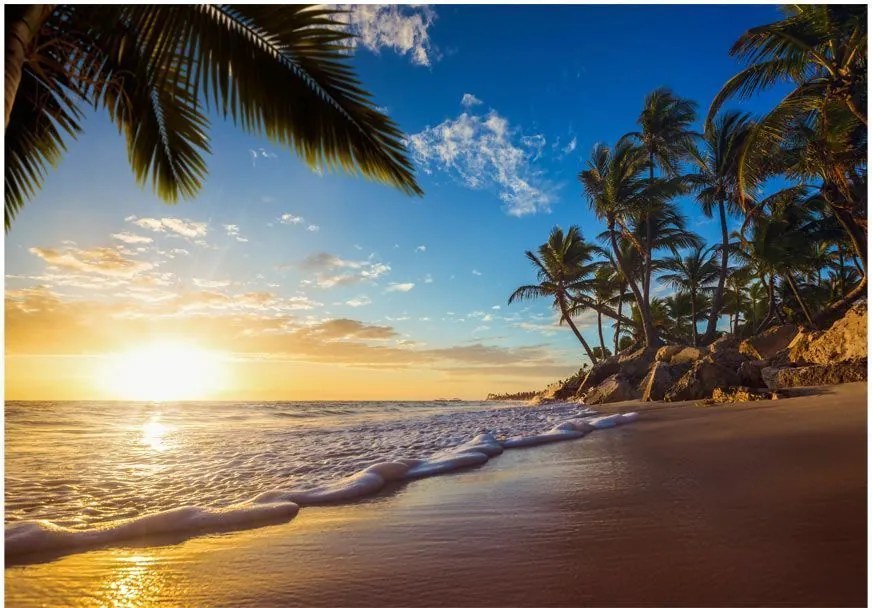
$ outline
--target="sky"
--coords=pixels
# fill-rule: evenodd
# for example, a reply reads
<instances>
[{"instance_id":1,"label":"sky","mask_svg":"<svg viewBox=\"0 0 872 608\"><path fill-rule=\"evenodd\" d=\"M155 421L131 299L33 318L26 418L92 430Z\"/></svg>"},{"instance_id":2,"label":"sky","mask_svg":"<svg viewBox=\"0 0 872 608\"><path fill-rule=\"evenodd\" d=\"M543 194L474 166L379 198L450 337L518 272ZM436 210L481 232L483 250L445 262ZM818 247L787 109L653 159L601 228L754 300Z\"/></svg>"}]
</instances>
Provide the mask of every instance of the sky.
<instances>
[{"instance_id":1,"label":"sky","mask_svg":"<svg viewBox=\"0 0 872 608\"><path fill-rule=\"evenodd\" d=\"M197 198L171 206L137 185L127 162L123 139L102 113L88 114L82 135L6 234L6 399L101 399L184 398L285 400L483 398L487 393L538 389L577 370L586 359L578 342L545 301L506 305L515 287L535 281L535 272L522 253L543 243L552 227L577 224L590 240L603 229L590 212L576 178L596 142L612 143L634 127L645 95L661 85L698 102L702 115L719 87L741 67L727 49L748 28L780 19L777 6L362 6L354 7L348 19L359 38L352 61L368 91L405 133L424 197L409 197L392 188L347 175L314 173L290 152L213 116L208 180ZM678 201L691 228L710 241L718 239L718 225L701 215L690 197ZM732 105L759 115L773 105L777 91ZM576 321L590 343L598 343L595 314L586 312ZM660 285L653 295L669 295Z\"/></svg>"}]
</instances>

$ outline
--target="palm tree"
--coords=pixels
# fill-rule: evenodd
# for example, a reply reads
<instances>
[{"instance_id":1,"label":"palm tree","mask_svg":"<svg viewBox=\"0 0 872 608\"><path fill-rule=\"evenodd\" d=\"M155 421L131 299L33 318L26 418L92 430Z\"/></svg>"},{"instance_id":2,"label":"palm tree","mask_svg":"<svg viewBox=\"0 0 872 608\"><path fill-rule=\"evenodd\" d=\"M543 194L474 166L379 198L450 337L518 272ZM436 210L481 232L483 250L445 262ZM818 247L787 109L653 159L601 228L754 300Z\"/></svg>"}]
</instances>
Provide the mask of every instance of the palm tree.
<instances>
[{"instance_id":1,"label":"palm tree","mask_svg":"<svg viewBox=\"0 0 872 608\"><path fill-rule=\"evenodd\" d=\"M658 277L658 281L690 295L693 345L697 347L699 343L697 327L697 308L698 296L706 292L718 276L718 270L712 256L713 248L704 249L700 246L691 249L686 256L676 255L661 261L661 267L665 272Z\"/></svg>"},{"instance_id":2,"label":"palm tree","mask_svg":"<svg viewBox=\"0 0 872 608\"><path fill-rule=\"evenodd\" d=\"M659 167L661 174L671 177L678 176L680 161L688 156L688 152L692 148L695 135L690 129L696 118L696 103L676 96L669 88L658 88L647 95L644 101L643 108L637 121L641 130L627 134L621 139L633 139L646 151L648 157L649 185L653 187L655 180L655 167ZM643 244L644 273L642 283L643 298L648 302L650 295L650 281L652 273L652 243L646 239ZM643 223L647 224L646 235L654 235L650 213L644 213Z\"/></svg>"},{"instance_id":3,"label":"palm tree","mask_svg":"<svg viewBox=\"0 0 872 608\"><path fill-rule=\"evenodd\" d=\"M601 306L609 306L618 296L618 289L620 281L620 275L613 270L608 264L601 264L596 270L589 286L589 291L595 303ZM597 322L599 339L601 352L607 352L602 329L602 314L598 309L597 314Z\"/></svg>"},{"instance_id":4,"label":"palm tree","mask_svg":"<svg viewBox=\"0 0 872 608\"><path fill-rule=\"evenodd\" d=\"M777 110L794 112L816 106L826 99L839 100L863 125L867 125L866 106L867 70L867 10L865 5L788 5L784 20L750 29L740 37L730 50L730 54L739 57L748 66L727 82L713 100L709 111L707 123L712 119L726 100L735 96L747 98L759 91L767 89L781 82L791 82L797 86L778 106Z\"/></svg>"},{"instance_id":5,"label":"palm tree","mask_svg":"<svg viewBox=\"0 0 872 608\"><path fill-rule=\"evenodd\" d=\"M150 182L158 196L171 203L197 194L207 173L204 155L210 151L208 112L227 117L247 131L264 135L299 154L311 167L340 168L392 185L410 194L420 194L398 125L377 108L348 63L349 35L337 21L340 11L309 6L205 5L141 5L18 5L6 7L6 171L5 218L7 230L16 213L37 192L49 167L59 161L68 140L81 133L82 106L103 108L127 140L128 157L138 183Z\"/></svg>"},{"instance_id":6,"label":"palm tree","mask_svg":"<svg viewBox=\"0 0 872 608\"><path fill-rule=\"evenodd\" d=\"M572 319L572 312L578 312L578 307L573 307L570 295L571 291L587 291L589 287L589 276L596 266L592 259L596 248L584 241L577 226L571 226L565 234L560 227L553 228L547 242L538 248L538 255L529 250L524 253L537 270L538 284L523 285L517 288L508 299L508 305L517 300L526 300L545 297L553 299L553 305L560 313L560 323L564 322L571 328L593 364L598 360Z\"/></svg>"},{"instance_id":7,"label":"palm tree","mask_svg":"<svg viewBox=\"0 0 872 608\"><path fill-rule=\"evenodd\" d=\"M721 114L714 123L709 124L702 138L700 149L692 151L697 170L686 177L687 182L696 193L696 197L706 217L712 217L716 208L718 212L722 237L720 270L706 329L703 339L704 343L710 342L714 337L723 302L724 288L727 277L730 248L729 230L727 220L728 215L737 212L741 205L738 188L738 162L754 123L748 114L732 111Z\"/></svg>"},{"instance_id":8,"label":"palm tree","mask_svg":"<svg viewBox=\"0 0 872 608\"><path fill-rule=\"evenodd\" d=\"M639 310L639 317L646 346L652 347L661 344L651 317L650 305L629 269L618 242L618 233L631 240L640 252L644 251L632 233L631 222L640 209L651 208L651 200L662 200L662 190L653 193L643 174L647 165L647 157L644 149L625 140L618 143L613 150L602 144L596 144L586 169L577 176L582 184L591 207L597 216L606 221L606 232L614 258L634 297Z\"/></svg>"}]
</instances>

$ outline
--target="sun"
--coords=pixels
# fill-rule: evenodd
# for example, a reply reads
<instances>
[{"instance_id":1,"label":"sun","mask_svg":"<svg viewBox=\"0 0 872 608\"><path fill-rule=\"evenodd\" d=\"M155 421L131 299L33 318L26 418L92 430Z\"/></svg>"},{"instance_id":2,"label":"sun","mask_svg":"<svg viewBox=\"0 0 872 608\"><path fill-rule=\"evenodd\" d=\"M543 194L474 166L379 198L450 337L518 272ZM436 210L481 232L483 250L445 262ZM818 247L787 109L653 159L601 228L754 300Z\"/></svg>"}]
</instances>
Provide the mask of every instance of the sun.
<instances>
[{"instance_id":1,"label":"sun","mask_svg":"<svg viewBox=\"0 0 872 608\"><path fill-rule=\"evenodd\" d=\"M223 383L225 374L218 354L183 343L166 341L151 344L113 357L106 371L105 384L110 393L124 399L142 401L168 401L205 399L213 396Z\"/></svg>"}]
</instances>

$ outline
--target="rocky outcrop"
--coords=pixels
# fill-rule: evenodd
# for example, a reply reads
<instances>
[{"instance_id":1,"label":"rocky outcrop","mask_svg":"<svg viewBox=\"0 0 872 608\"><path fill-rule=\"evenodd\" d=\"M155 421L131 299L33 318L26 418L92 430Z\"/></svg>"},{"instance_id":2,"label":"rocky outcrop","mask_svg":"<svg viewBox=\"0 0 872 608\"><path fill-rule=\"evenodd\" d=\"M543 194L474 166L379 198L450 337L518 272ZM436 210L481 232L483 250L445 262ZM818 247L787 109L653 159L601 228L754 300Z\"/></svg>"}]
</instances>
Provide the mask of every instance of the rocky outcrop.
<instances>
[{"instance_id":1,"label":"rocky outcrop","mask_svg":"<svg viewBox=\"0 0 872 608\"><path fill-rule=\"evenodd\" d=\"M731 389L724 389L716 388L709 399L704 400L704 404L740 403L763 400L773 400L785 397L777 392L750 388L743 386Z\"/></svg>"},{"instance_id":2,"label":"rocky outcrop","mask_svg":"<svg viewBox=\"0 0 872 608\"><path fill-rule=\"evenodd\" d=\"M738 369L738 373L741 385L755 388L759 388L765 386L763 380L761 370L769 365L766 361L750 360L741 363Z\"/></svg>"},{"instance_id":3,"label":"rocky outcrop","mask_svg":"<svg viewBox=\"0 0 872 608\"><path fill-rule=\"evenodd\" d=\"M849 310L843 318L837 321L827 331L799 333L789 346L789 359L791 363L806 364L830 364L867 358L867 312L866 303L864 302Z\"/></svg>"},{"instance_id":4,"label":"rocky outcrop","mask_svg":"<svg viewBox=\"0 0 872 608\"><path fill-rule=\"evenodd\" d=\"M704 357L707 353L707 349L690 346L667 346L659 348L655 356L655 360L673 365L685 363L692 363Z\"/></svg>"},{"instance_id":5,"label":"rocky outcrop","mask_svg":"<svg viewBox=\"0 0 872 608\"><path fill-rule=\"evenodd\" d=\"M587 396L590 390L597 386L615 374L619 373L634 387L638 387L646 375L657 351L653 349L643 347L627 354L622 353L603 360L592 368L578 388L576 398L584 398L587 403Z\"/></svg>"},{"instance_id":6,"label":"rocky outcrop","mask_svg":"<svg viewBox=\"0 0 872 608\"><path fill-rule=\"evenodd\" d=\"M695 362L690 369L673 384L664 397L665 401L677 401L699 399L710 396L715 388L726 388L740 385L739 375L734 371L718 363L708 357Z\"/></svg>"},{"instance_id":7,"label":"rocky outcrop","mask_svg":"<svg viewBox=\"0 0 872 608\"><path fill-rule=\"evenodd\" d=\"M583 380L584 376L581 369L577 374L565 379L547 386L545 390L540 392L533 400L536 403L543 403L557 401L566 401L574 398Z\"/></svg>"},{"instance_id":8,"label":"rocky outcrop","mask_svg":"<svg viewBox=\"0 0 872 608\"><path fill-rule=\"evenodd\" d=\"M739 347L739 352L753 359L762 360L770 359L780 351L788 347L798 333L798 328L794 325L788 324L774 327L758 335L742 341Z\"/></svg>"},{"instance_id":9,"label":"rocky outcrop","mask_svg":"<svg viewBox=\"0 0 872 608\"><path fill-rule=\"evenodd\" d=\"M629 400L638 398L639 395L630 382L627 377L622 374L614 374L606 379L597 386L588 392L585 397L585 404L590 405L616 402Z\"/></svg>"},{"instance_id":10,"label":"rocky outcrop","mask_svg":"<svg viewBox=\"0 0 872 608\"><path fill-rule=\"evenodd\" d=\"M798 367L766 367L761 370L762 379L768 388L773 390L795 387L827 385L863 381L867 379L867 358L851 361L847 361L825 365L813 365Z\"/></svg>"},{"instance_id":11,"label":"rocky outcrop","mask_svg":"<svg viewBox=\"0 0 872 608\"><path fill-rule=\"evenodd\" d=\"M652 365L647 376L644 379L642 383L642 401L658 401L663 399L670 388L675 378L674 377L669 364L663 361L655 361Z\"/></svg>"},{"instance_id":12,"label":"rocky outcrop","mask_svg":"<svg viewBox=\"0 0 872 608\"><path fill-rule=\"evenodd\" d=\"M740 342L736 337L729 335L724 335L719 338L708 347L707 351L710 358L714 361L724 366L734 370L738 370L742 364L749 360L748 356L740 352Z\"/></svg>"}]
</instances>

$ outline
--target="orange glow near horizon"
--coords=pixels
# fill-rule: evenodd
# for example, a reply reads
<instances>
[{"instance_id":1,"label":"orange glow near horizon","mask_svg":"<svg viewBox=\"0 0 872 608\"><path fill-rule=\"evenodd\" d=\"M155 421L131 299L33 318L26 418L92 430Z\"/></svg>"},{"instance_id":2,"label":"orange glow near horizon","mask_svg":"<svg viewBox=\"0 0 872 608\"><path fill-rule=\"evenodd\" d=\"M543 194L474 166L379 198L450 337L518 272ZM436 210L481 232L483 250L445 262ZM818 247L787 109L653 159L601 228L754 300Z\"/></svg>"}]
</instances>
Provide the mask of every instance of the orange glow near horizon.
<instances>
[{"instance_id":1,"label":"orange glow near horizon","mask_svg":"<svg viewBox=\"0 0 872 608\"><path fill-rule=\"evenodd\" d=\"M189 400L208 399L216 394L223 385L225 375L222 363L218 354L180 342L163 341L113 356L102 371L102 383L108 393L126 400L151 401Z\"/></svg>"}]
</instances>

